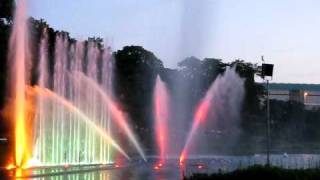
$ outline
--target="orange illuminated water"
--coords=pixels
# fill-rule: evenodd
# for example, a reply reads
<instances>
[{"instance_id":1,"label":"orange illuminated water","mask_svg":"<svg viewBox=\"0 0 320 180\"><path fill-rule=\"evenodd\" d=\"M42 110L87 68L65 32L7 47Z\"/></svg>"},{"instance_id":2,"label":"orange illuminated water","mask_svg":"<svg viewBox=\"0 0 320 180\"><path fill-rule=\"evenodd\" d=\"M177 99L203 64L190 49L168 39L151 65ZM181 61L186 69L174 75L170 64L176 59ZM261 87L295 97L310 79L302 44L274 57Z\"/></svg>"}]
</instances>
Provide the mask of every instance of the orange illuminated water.
<instances>
[{"instance_id":1,"label":"orange illuminated water","mask_svg":"<svg viewBox=\"0 0 320 180\"><path fill-rule=\"evenodd\" d=\"M25 0L19 0L17 4L11 37L10 38L10 49L9 56L10 78L9 80L10 84L10 110L13 114L11 118L15 129L14 133L15 137L15 165L19 167L24 166L30 157L31 153L29 152L31 148L29 142L30 138L28 137L29 133L27 133L27 119L28 105L27 98L25 93L26 85L28 82L28 67L30 66L29 61L28 43L27 22L26 15Z\"/></svg>"}]
</instances>

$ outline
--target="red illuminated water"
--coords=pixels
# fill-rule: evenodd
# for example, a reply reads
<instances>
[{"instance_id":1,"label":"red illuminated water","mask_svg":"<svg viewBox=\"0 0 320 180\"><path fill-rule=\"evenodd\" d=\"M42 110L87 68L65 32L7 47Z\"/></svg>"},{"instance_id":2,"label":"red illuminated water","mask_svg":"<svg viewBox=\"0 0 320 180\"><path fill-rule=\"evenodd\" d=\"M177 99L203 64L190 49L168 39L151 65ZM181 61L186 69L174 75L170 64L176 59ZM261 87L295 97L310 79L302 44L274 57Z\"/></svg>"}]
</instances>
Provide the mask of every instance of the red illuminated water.
<instances>
[{"instance_id":1,"label":"red illuminated water","mask_svg":"<svg viewBox=\"0 0 320 180\"><path fill-rule=\"evenodd\" d=\"M203 123L206 119L208 115L209 111L211 107L212 95L212 88L210 88L210 89L207 93L204 99L202 99L196 110L192 127L187 137L187 140L183 150L180 156L180 164L183 164L189 152L188 152L191 141L192 142L194 135L199 127L201 123Z\"/></svg>"},{"instance_id":2,"label":"red illuminated water","mask_svg":"<svg viewBox=\"0 0 320 180\"><path fill-rule=\"evenodd\" d=\"M180 164L184 164L185 160L188 159L188 155L190 152L190 148L191 144L196 144L195 137L201 124L208 127L211 122L207 122L209 119L209 114L213 121L222 121L235 132L237 124L236 120L240 117L240 109L242 100L244 94L243 79L239 77L234 68L227 68L224 74L217 77L210 87L205 96L200 102L196 109L193 120L193 123L191 129L188 134L185 145L180 156Z\"/></svg>"},{"instance_id":3,"label":"red illuminated water","mask_svg":"<svg viewBox=\"0 0 320 180\"><path fill-rule=\"evenodd\" d=\"M162 166L165 161L167 153L168 153L168 129L169 107L169 97L168 92L166 86L159 76L158 76L156 80L156 83L153 97L154 101L154 107L155 129L155 135L157 143L157 146L159 150L159 155L160 159L158 165Z\"/></svg>"}]
</instances>

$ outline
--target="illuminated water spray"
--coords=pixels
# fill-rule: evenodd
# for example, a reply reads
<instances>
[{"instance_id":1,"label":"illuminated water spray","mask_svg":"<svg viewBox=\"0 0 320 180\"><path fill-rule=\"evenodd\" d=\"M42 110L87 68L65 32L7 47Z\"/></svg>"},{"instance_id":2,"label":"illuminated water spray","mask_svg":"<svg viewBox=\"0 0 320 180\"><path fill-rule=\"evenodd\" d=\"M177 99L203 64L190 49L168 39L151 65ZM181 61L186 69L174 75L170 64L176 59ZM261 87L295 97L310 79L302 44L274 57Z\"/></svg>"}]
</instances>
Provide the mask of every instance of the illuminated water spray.
<instances>
[{"instance_id":1,"label":"illuminated water spray","mask_svg":"<svg viewBox=\"0 0 320 180\"><path fill-rule=\"evenodd\" d=\"M46 145L47 141L46 137L47 129L46 125L47 113L48 104L42 96L38 96L40 97L37 97L37 103L36 122L36 126L35 131L37 131L36 136L40 138L38 138L34 148L34 152L38 156L40 161L44 162L47 160L46 157L46 153L40 149L46 149ZM38 85L39 87L44 88L48 88L48 72L47 68L48 68L47 64L48 50L48 42L47 29L44 29L42 33L40 44L40 48L39 65L37 70L39 74Z\"/></svg>"},{"instance_id":2,"label":"illuminated water spray","mask_svg":"<svg viewBox=\"0 0 320 180\"><path fill-rule=\"evenodd\" d=\"M111 119L114 118L115 122L123 129L144 160L146 160L143 150L128 125L125 117L110 98L112 90L111 74L112 72L111 53L109 48L104 48L95 37L83 42L76 42L70 39L66 33L56 31L55 44L49 44L47 32L43 30L40 43L37 72L38 77L38 90L40 94L32 96L26 91L29 84L29 76L32 64L28 47L28 40L26 10L26 0L19 0L17 5L10 42L9 60L10 74L10 89L8 90L10 97L8 104L12 121L14 125L15 147L14 167L24 167L28 165L41 165L90 164L113 163L113 149L117 150L127 158L129 157L111 137ZM82 80L76 81L71 72L78 72L83 75ZM48 51L48 47L54 47L54 51L51 55ZM51 87L51 91L42 91ZM49 62L52 58L53 65ZM49 69L54 71L49 73ZM57 100L60 104L55 103Z\"/></svg>"},{"instance_id":3,"label":"illuminated water spray","mask_svg":"<svg viewBox=\"0 0 320 180\"><path fill-rule=\"evenodd\" d=\"M28 107L28 103L27 98L25 93L26 85L29 81L28 71L30 66L30 55L28 49L28 35L27 26L26 9L26 5L25 0L19 0L16 8L12 32L10 39L9 57L10 77L9 81L10 83L10 92L9 90L11 100L10 101L12 116L12 120L14 124L15 132L15 165L20 167L24 165L28 160L31 155L30 137L30 133L27 132L27 129L30 129L28 121L32 118L27 117Z\"/></svg>"},{"instance_id":4,"label":"illuminated water spray","mask_svg":"<svg viewBox=\"0 0 320 180\"><path fill-rule=\"evenodd\" d=\"M94 40L90 40L86 42L81 42L71 43L67 35L61 32L57 33L55 41L53 77L48 76L48 72L49 68L47 63L48 57L47 49L48 45L46 32L44 32L41 42L40 53L40 59L38 67L39 77L38 86L42 88L48 88L48 84L53 84L52 91L60 97L72 104L102 130L110 136L110 117L109 108L98 98L99 94L86 83L75 80L70 72L76 71L81 73L85 76L103 87L102 91L106 93L111 91L111 79L110 58L108 49L101 51L98 47L98 43ZM109 141L105 141L102 136L96 133L96 130L86 125L81 119L79 115L72 112L65 106L50 101L39 95L38 100L36 123L37 121L35 140L35 149L32 160L40 165L82 164L112 163L112 149Z\"/></svg>"},{"instance_id":5,"label":"illuminated water spray","mask_svg":"<svg viewBox=\"0 0 320 180\"><path fill-rule=\"evenodd\" d=\"M130 160L130 158L120 146L116 143L114 139L107 134L102 128L95 124L93 120L92 120L88 117L76 107L73 104L66 100L62 97L47 89L40 88L38 87L34 87L35 92L39 94L48 98L50 98L54 101L56 101L60 104L61 104L68 109L73 112L78 116L80 117L80 119L84 121L93 131L97 133L113 146L123 155L129 160Z\"/></svg>"},{"instance_id":6,"label":"illuminated water spray","mask_svg":"<svg viewBox=\"0 0 320 180\"><path fill-rule=\"evenodd\" d=\"M243 79L239 77L234 68L227 68L224 74L217 77L210 87L205 96L200 102L196 109L194 116L193 123L191 129L188 134L185 145L180 156L180 163L184 163L188 156L190 149L191 144L197 143L193 141L195 136L196 136L200 125L204 123L208 117L209 114L214 117L210 118L214 121L225 121L221 123L223 123L230 127L235 125L235 120L239 119L240 113L240 109L244 94L244 85Z\"/></svg>"},{"instance_id":7,"label":"illuminated water spray","mask_svg":"<svg viewBox=\"0 0 320 180\"><path fill-rule=\"evenodd\" d=\"M129 126L127 120L124 115L122 111L118 109L116 105L111 99L96 82L83 74L83 73L76 71L72 73L73 79L78 79L82 80L83 83L86 84L93 90L99 94L103 101L103 102L110 111L113 117L115 122L120 128L124 130L129 139L133 144L142 158L146 161L147 160L144 152L141 146L137 140L137 139L132 131Z\"/></svg>"},{"instance_id":8,"label":"illuminated water spray","mask_svg":"<svg viewBox=\"0 0 320 180\"><path fill-rule=\"evenodd\" d=\"M200 102L200 103L195 112L193 123L193 124L189 133L188 134L186 142L182 152L180 156L180 163L183 163L185 160L188 154L189 147L192 142L193 138L201 123L202 123L205 121L209 111L211 107L211 105L214 83L210 88L206 94L206 95Z\"/></svg>"},{"instance_id":9,"label":"illuminated water spray","mask_svg":"<svg viewBox=\"0 0 320 180\"><path fill-rule=\"evenodd\" d=\"M170 110L169 103L169 97L168 92L166 86L162 80L161 79L159 75L158 74L156 81L156 83L153 96L154 106L155 129L155 133L157 144L157 146L159 150L160 162L157 164L161 165L165 162L166 156L168 152L168 128L169 108Z\"/></svg>"}]
</instances>

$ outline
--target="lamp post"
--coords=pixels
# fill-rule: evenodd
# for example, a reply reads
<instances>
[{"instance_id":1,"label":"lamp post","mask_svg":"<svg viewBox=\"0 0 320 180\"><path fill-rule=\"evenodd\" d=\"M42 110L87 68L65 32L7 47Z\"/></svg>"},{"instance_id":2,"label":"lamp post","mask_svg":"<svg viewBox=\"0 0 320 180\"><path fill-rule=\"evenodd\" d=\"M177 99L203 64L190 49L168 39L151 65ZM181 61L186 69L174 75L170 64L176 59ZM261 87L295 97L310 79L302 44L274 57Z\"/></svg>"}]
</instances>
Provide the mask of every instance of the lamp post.
<instances>
[{"instance_id":1,"label":"lamp post","mask_svg":"<svg viewBox=\"0 0 320 180\"><path fill-rule=\"evenodd\" d=\"M273 71L273 64L267 64L263 63L262 65L262 69L261 76L264 80L266 80L267 92L267 108L266 106L267 112L267 128L266 132L267 144L267 164L269 167L270 163L270 108L269 85L269 79L264 79L266 78L264 77L271 77L272 79ZM264 62L263 58L262 56L262 59Z\"/></svg>"},{"instance_id":2,"label":"lamp post","mask_svg":"<svg viewBox=\"0 0 320 180\"><path fill-rule=\"evenodd\" d=\"M269 80L266 80L267 86L267 164L269 167L270 163L270 105L269 90Z\"/></svg>"}]
</instances>

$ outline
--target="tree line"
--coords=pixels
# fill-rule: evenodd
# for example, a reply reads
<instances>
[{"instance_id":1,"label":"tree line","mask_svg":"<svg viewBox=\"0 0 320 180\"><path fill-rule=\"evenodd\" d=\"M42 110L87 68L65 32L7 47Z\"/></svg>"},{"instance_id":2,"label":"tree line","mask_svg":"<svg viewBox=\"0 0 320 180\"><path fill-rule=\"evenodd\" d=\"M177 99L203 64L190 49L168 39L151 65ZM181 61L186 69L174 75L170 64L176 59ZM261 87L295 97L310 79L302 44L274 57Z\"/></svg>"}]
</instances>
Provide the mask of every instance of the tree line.
<instances>
[{"instance_id":1,"label":"tree line","mask_svg":"<svg viewBox=\"0 0 320 180\"><path fill-rule=\"evenodd\" d=\"M152 125L153 115L153 110L152 99L156 77L158 73L167 85L173 102L185 100L184 107L186 110L184 114L179 114L176 116L191 117L195 107L205 94L212 82L221 74L225 72L227 66L234 66L240 77L244 78L245 95L241 111L240 126L242 132L235 146L233 153L260 153L265 152L266 135L266 112L265 99L266 91L263 85L255 82L255 76L258 71L258 65L238 59L230 63L224 63L221 59L207 58L201 60L195 57L189 57L184 59L178 63L178 68L174 69L166 68L161 60L153 53L140 46L125 46L121 50L113 51L112 58L114 68L113 83L114 97L121 105L122 111L127 112L132 125L135 131L139 136L145 146L152 149L152 139L153 129ZM320 134L318 130L320 126L320 109L306 110L303 104L291 101L287 102L271 100L271 125L272 149L276 152L286 151L287 152L318 152L320 147ZM4 109L6 97L7 73L8 68L7 63L8 42L12 25L12 12L14 5L11 0L3 0L0 5L0 101L0 108ZM38 62L39 57L38 53L42 31L46 27L48 34L49 72L53 74L54 60L55 38L57 34L62 32L52 28L43 20L38 20L31 18L29 19L31 38L31 42L30 46L33 57L32 59L34 66L32 70L32 83L35 84L38 76L35 68ZM8 134L10 128L2 116L0 126L0 134ZM101 38L94 37L93 40L100 44L99 48L102 52L105 47ZM68 32L63 32L70 42L77 41L71 37ZM184 96L181 95L181 88L185 90ZM220 139L224 139L223 135Z\"/></svg>"}]
</instances>

